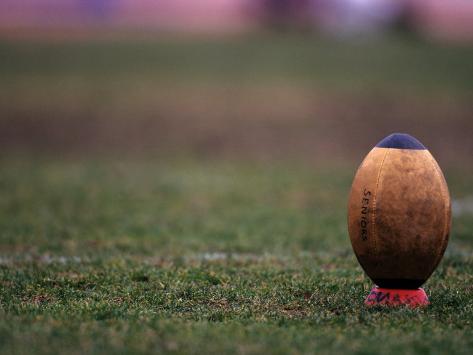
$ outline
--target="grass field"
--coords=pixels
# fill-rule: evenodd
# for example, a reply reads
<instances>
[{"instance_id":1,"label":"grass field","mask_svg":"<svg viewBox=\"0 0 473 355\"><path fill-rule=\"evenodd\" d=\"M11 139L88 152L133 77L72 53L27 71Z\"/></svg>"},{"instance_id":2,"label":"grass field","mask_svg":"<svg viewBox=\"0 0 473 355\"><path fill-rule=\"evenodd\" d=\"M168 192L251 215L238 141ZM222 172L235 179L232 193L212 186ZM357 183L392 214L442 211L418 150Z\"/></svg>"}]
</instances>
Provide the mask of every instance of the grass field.
<instances>
[{"instance_id":1,"label":"grass field","mask_svg":"<svg viewBox=\"0 0 473 355\"><path fill-rule=\"evenodd\" d=\"M426 45L394 38L384 42L355 45L322 41L313 46L311 37L282 37L196 43L177 41L130 43L0 43L0 116L0 294L0 352L7 354L54 353L244 353L470 354L473 349L473 170L471 163L473 52L472 48ZM449 184L455 208L451 241L443 262L425 287L433 304L425 309L365 309L362 301L373 285L356 262L346 231L346 201L353 174L362 157L379 138L399 128L417 134L439 159Z\"/></svg>"}]
</instances>

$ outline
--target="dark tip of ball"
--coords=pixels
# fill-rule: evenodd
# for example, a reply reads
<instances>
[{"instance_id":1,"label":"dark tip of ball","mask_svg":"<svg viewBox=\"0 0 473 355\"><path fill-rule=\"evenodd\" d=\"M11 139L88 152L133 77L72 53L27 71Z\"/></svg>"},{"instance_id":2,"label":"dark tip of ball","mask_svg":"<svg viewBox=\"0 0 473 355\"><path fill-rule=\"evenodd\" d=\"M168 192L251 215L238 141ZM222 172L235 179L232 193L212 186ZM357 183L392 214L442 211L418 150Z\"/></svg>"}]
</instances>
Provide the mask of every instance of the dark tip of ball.
<instances>
[{"instance_id":1,"label":"dark tip of ball","mask_svg":"<svg viewBox=\"0 0 473 355\"><path fill-rule=\"evenodd\" d=\"M379 142L376 147L384 148L405 149L420 150L424 150L427 148L415 138L407 134L399 133L395 133L388 136Z\"/></svg>"},{"instance_id":2,"label":"dark tip of ball","mask_svg":"<svg viewBox=\"0 0 473 355\"><path fill-rule=\"evenodd\" d=\"M373 279L373 280L377 286L384 288L395 289L417 289L425 283L425 280L407 279Z\"/></svg>"}]
</instances>

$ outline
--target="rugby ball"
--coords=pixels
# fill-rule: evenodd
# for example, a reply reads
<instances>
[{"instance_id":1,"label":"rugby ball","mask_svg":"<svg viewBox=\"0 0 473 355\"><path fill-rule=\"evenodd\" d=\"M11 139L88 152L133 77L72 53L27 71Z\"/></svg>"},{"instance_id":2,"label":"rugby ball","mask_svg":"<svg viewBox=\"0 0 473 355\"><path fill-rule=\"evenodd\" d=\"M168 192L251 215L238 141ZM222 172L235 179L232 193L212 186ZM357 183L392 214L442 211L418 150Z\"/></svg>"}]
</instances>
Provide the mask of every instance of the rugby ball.
<instances>
[{"instance_id":1,"label":"rugby ball","mask_svg":"<svg viewBox=\"0 0 473 355\"><path fill-rule=\"evenodd\" d=\"M349 197L348 216L348 228L352 246L358 260L364 270L378 287L394 289L415 289L421 286L431 275L439 263L447 247L451 222L451 204L448 188L442 172L436 161L428 150L416 139L410 135L396 133L385 138L376 145L364 159L355 176Z\"/></svg>"}]
</instances>

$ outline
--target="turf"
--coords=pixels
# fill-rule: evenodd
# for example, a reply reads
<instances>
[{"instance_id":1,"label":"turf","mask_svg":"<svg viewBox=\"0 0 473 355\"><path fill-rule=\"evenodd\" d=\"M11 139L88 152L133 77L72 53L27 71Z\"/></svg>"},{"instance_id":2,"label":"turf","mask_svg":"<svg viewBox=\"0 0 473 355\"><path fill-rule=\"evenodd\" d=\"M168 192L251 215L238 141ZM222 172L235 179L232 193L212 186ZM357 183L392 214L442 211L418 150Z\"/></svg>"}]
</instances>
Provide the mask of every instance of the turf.
<instances>
[{"instance_id":1,"label":"turf","mask_svg":"<svg viewBox=\"0 0 473 355\"><path fill-rule=\"evenodd\" d=\"M5 353L84 353L142 353L159 351L183 353L314 353L352 352L357 353L470 353L473 347L473 300L472 296L473 266L471 234L473 227L473 215L455 217L452 239L444 261L425 287L433 304L424 310L365 309L363 300L372 285L364 275L353 256L346 231L345 203L354 165L324 167L293 163L253 164L231 162L87 160L71 162L17 158L3 161L0 175L1 289L0 352ZM454 198L472 195L471 175L452 171L447 174Z\"/></svg>"},{"instance_id":2,"label":"turf","mask_svg":"<svg viewBox=\"0 0 473 355\"><path fill-rule=\"evenodd\" d=\"M243 38L195 40L179 39L55 42L0 41L0 319L0 354L92 353L255 353L470 354L473 350L473 225L471 152L473 47L422 43L412 38L375 39L356 44L298 35L257 35ZM366 309L362 302L372 286L353 256L346 229L347 196L355 169L368 149L393 129L413 133L434 152L445 172L455 204L451 241L443 261L425 287L433 304L425 309Z\"/></svg>"}]
</instances>

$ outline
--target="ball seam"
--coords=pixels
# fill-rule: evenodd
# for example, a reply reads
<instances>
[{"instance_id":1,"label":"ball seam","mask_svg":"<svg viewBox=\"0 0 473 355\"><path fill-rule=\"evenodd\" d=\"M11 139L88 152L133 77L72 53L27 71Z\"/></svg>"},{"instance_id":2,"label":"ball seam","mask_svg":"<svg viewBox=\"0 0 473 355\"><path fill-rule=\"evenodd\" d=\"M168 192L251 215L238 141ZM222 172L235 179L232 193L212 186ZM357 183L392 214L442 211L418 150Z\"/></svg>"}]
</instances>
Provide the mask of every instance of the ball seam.
<instances>
[{"instance_id":1,"label":"ball seam","mask_svg":"<svg viewBox=\"0 0 473 355\"><path fill-rule=\"evenodd\" d=\"M377 178L376 183L375 190L373 198L372 222L373 236L373 246L375 255L377 255L378 249L377 243L376 226L376 210L378 190L384 165L388 155L390 149L386 147L386 151L385 153L379 169Z\"/></svg>"}]
</instances>

